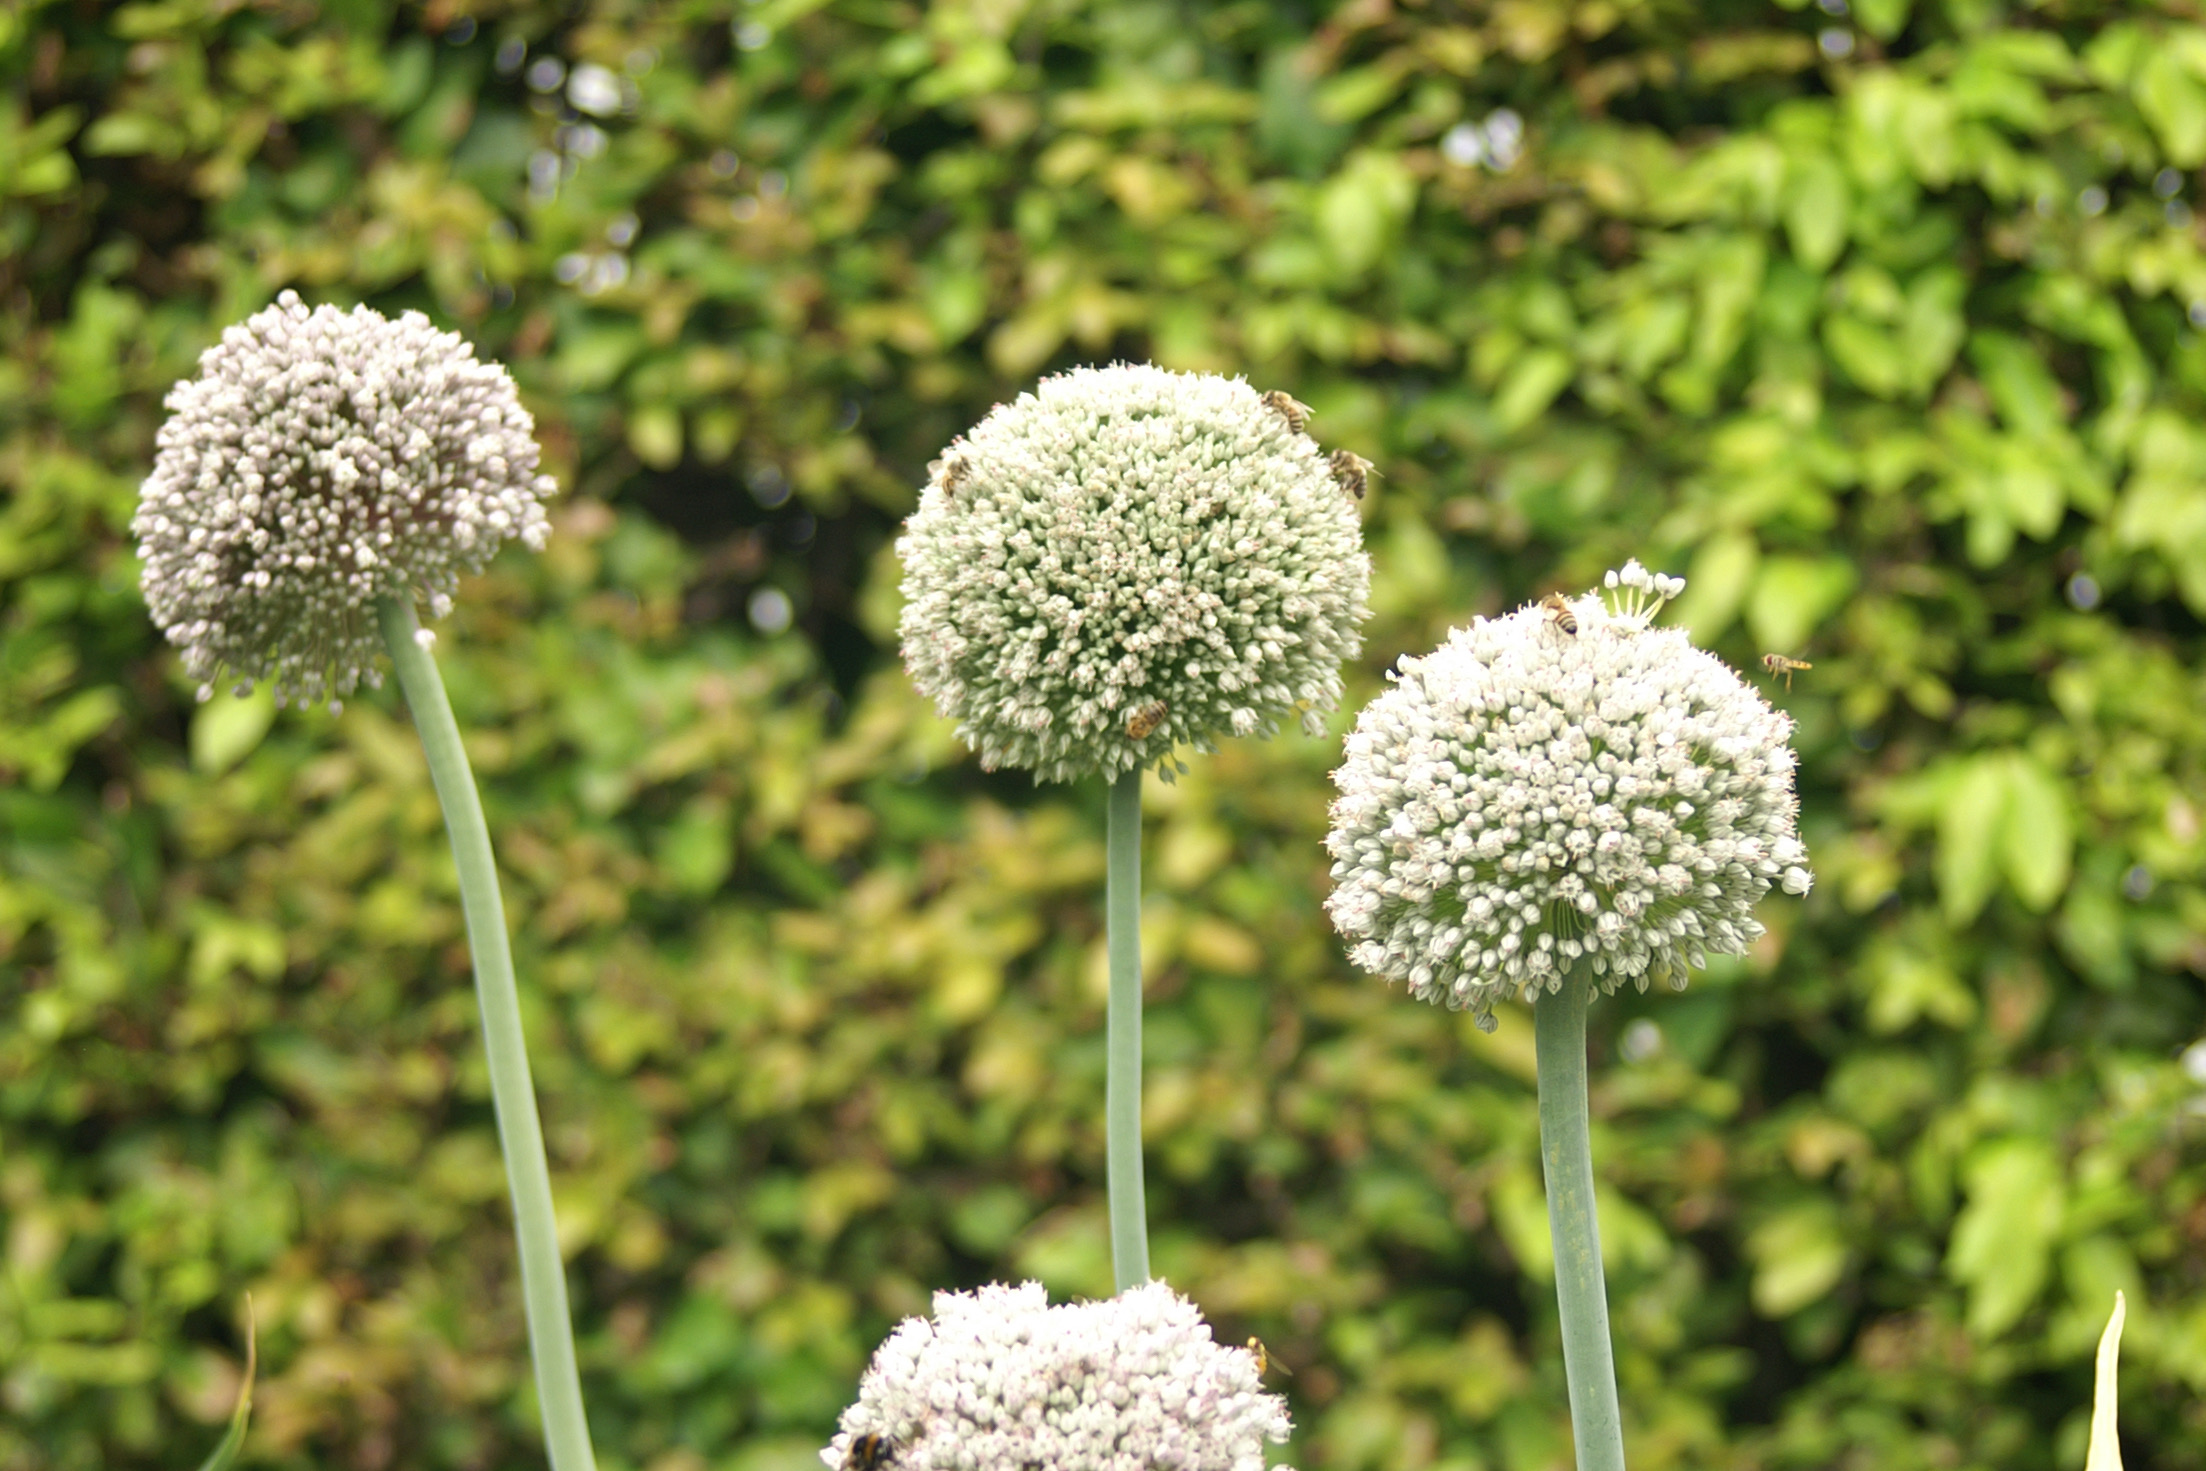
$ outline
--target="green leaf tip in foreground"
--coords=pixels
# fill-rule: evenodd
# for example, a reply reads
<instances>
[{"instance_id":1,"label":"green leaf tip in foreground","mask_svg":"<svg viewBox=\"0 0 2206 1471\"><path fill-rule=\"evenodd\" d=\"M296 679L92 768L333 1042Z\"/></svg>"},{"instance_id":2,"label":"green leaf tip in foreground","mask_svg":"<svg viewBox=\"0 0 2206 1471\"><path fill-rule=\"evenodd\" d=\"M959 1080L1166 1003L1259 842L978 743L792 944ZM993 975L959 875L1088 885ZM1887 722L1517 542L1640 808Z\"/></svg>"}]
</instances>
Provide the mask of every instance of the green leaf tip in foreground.
<instances>
[{"instance_id":1,"label":"green leaf tip in foreground","mask_svg":"<svg viewBox=\"0 0 2206 1471\"><path fill-rule=\"evenodd\" d=\"M2085 1471L2122 1471L2116 1427L2117 1401L2116 1393L2118 1349L2127 1309L2124 1294L2117 1290L2114 1309L2099 1344L2096 1359L2094 1400Z\"/></svg>"},{"instance_id":2,"label":"green leaf tip in foreground","mask_svg":"<svg viewBox=\"0 0 2206 1471\"><path fill-rule=\"evenodd\" d=\"M248 1356L236 1406L232 1415L229 1428L223 1439L200 1467L200 1471L225 1471L235 1463L242 1449L249 1422L253 1389L257 1370L257 1337L250 1295L246 1299L248 1338Z\"/></svg>"}]
</instances>

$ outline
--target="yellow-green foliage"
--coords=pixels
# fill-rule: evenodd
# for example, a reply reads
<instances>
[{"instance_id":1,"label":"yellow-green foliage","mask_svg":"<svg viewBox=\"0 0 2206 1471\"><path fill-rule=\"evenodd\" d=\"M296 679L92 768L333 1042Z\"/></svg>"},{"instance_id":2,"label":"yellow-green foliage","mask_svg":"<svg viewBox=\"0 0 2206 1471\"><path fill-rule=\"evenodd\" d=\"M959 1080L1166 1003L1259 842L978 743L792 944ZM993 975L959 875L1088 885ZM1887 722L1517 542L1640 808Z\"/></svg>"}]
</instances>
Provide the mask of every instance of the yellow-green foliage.
<instances>
[{"instance_id":1,"label":"yellow-green foliage","mask_svg":"<svg viewBox=\"0 0 2206 1471\"><path fill-rule=\"evenodd\" d=\"M27 4L0 12L0 1468L172 1468L215 1439L236 1398L242 1294L258 1304L263 1368L245 1465L445 1471L536 1465L516 1278L449 857L419 753L387 693L331 717L191 699L145 616L124 531L166 390L217 332L276 293L424 309L513 366L567 492L549 553L498 562L439 642L504 863L599 1443L608 1469L793 1471L811 1460L873 1343L933 1289L1034 1273L1062 1293L1103 1292L1101 793L981 775L892 667L893 528L947 438L1050 367L1117 356L1244 372L1313 406L1312 432L1378 464L1364 511L1380 577L1356 698L1448 625L1638 557L1693 578L1679 615L1736 664L1791 654L1815 895L1766 905L1769 939L1688 991L1597 1006L1596 1131L1628 1439L1637 1468L2073 1468L2084 1455L2091 1347L2112 1291L2128 1294L2131 1471L2195 1465L2206 1430L2206 1173L2183 1052L2206 1024L2206 674L2206 270L2192 213L2206 146L2206 31L2180 7L1961 0L1761 4L899 0ZM1298 1462L1337 1471L1540 1471L1567 1455L1524 1018L1489 1038L1352 974L1320 918L1329 741L1236 744L1151 800L1148 1109L1156 1262L1232 1339L1256 1332L1294 1370ZM770 586L797 615L778 638L745 617Z\"/></svg>"}]
</instances>

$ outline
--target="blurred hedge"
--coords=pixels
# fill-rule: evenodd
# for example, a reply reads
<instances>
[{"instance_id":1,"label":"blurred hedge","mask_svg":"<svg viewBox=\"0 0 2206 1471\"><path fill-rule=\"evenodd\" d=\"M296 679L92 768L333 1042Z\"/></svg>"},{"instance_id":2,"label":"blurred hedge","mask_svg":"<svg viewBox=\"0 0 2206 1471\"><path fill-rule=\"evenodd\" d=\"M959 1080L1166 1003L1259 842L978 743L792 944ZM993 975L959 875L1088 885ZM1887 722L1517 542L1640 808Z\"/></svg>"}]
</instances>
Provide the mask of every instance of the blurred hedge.
<instances>
[{"instance_id":1,"label":"blurred hedge","mask_svg":"<svg viewBox=\"0 0 2206 1471\"><path fill-rule=\"evenodd\" d=\"M1100 794L980 775L894 668L892 530L944 440L1051 367L1122 356L1245 373L1314 404L1316 431L1381 466L1366 512L1382 587L1358 694L1447 626L1636 556L1692 577L1682 617L1739 665L1770 649L1813 659L1793 690L1816 894L1768 903L1769 939L1688 991L1597 1007L1597 1135L1629 1440L1640 1469L2080 1465L2090 1343L2118 1286L2132 1302L2122 1411L2132 1471L2197 1465L2206 1431L2206 1163L2184 1050L2205 1028L2206 528L2206 265L2190 203L2206 153L2206 32L2186 5L1821 0L1821 9L1620 0L1352 0L1342 5L866 0L569 4L27 0L0 18L0 1468L190 1465L214 1439L241 1364L240 1298L255 1295L264 1369L250 1465L501 1469L537 1464L520 1314L452 871L420 758L389 695L297 717L225 698L199 709L145 621L125 530L166 389L220 329L279 290L427 310L515 368L567 491L549 553L499 563L440 643L506 867L598 1436L607 1471L793 1471L811 1460L875 1340L934 1289L1032 1273L1066 1294L1108 1291L1101 1202ZM1318 912L1330 741L1236 746L1151 798L1149 1117L1158 1265L1230 1334L1260 1333L1291 1366L1300 1463L1333 1471L1562 1467L1567 1453L1523 1016L1488 1040L1349 973Z\"/></svg>"}]
</instances>

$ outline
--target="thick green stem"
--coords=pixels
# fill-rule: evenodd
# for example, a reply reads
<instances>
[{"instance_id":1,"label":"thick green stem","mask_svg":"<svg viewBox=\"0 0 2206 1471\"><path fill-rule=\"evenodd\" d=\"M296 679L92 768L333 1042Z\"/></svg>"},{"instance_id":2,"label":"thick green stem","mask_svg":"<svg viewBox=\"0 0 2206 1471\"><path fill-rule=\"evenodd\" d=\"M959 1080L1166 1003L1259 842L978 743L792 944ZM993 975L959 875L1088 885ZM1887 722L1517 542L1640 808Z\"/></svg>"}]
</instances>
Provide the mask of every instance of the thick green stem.
<instances>
[{"instance_id":1,"label":"thick green stem","mask_svg":"<svg viewBox=\"0 0 2206 1471\"><path fill-rule=\"evenodd\" d=\"M1114 778L1108 796L1106 919L1109 979L1107 1037L1106 1142L1110 1229L1116 1287L1120 1292L1150 1280L1144 1199L1141 1106L1140 825L1141 770L1137 768Z\"/></svg>"},{"instance_id":2,"label":"thick green stem","mask_svg":"<svg viewBox=\"0 0 2206 1471\"><path fill-rule=\"evenodd\" d=\"M1591 986L1583 974L1571 973L1557 992L1543 992L1534 1003L1540 1132L1566 1374L1579 1471L1624 1471L1624 1456L1596 1215L1588 1120L1586 1014Z\"/></svg>"},{"instance_id":3,"label":"thick green stem","mask_svg":"<svg viewBox=\"0 0 2206 1471\"><path fill-rule=\"evenodd\" d=\"M386 597L377 604L380 626L423 745L454 852L485 1040L494 1108L513 1204L527 1322L549 1457L553 1471L595 1471L573 1345L563 1265L557 1244L548 1169L526 1053L509 941L487 827L452 710L435 663L416 639L418 624L410 603Z\"/></svg>"}]
</instances>

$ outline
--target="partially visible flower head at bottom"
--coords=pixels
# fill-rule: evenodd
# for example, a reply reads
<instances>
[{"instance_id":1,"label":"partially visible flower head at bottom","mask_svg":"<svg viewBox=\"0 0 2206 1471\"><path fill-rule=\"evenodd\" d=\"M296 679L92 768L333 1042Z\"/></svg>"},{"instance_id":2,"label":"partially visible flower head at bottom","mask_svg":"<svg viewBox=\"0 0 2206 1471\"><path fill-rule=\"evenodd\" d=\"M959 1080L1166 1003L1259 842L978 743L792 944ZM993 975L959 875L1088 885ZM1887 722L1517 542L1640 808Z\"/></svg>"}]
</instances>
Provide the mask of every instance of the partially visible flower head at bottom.
<instances>
[{"instance_id":1,"label":"partially visible flower head at bottom","mask_svg":"<svg viewBox=\"0 0 2206 1471\"><path fill-rule=\"evenodd\" d=\"M1290 1427L1283 1399L1262 1389L1254 1355L1217 1343L1193 1304L1156 1281L1103 1301L1051 1306L1040 1283L935 1294L933 1318L906 1319L878 1349L835 1439L820 1455L830 1471L870 1458L851 1454L861 1440L879 1463L903 1471L1073 1471L1265 1471L1264 1443L1285 1441Z\"/></svg>"},{"instance_id":2,"label":"partially visible flower head at bottom","mask_svg":"<svg viewBox=\"0 0 2206 1471\"><path fill-rule=\"evenodd\" d=\"M444 617L461 573L479 571L503 542L514 537L539 550L550 533L542 503L556 487L540 473L533 423L503 366L476 360L471 345L412 311L392 321L369 309L308 308L288 290L274 304L228 330L201 358L199 376L176 384L133 524L143 560L142 585L151 613L207 697L216 678L272 682L278 701L330 699L380 680L375 599L397 595Z\"/></svg>"},{"instance_id":3,"label":"partially visible flower head at bottom","mask_svg":"<svg viewBox=\"0 0 2206 1471\"><path fill-rule=\"evenodd\" d=\"M1658 978L1682 988L1686 969L1712 954L1741 954L1764 930L1751 911L1773 883L1805 895L1812 881L1797 833L1790 720L1679 629L1652 627L1653 614L1684 585L1633 563L1607 577L1608 597L1556 598L1456 630L1430 656L1402 659L1394 684L1365 707L1348 739L1327 839L1336 887L1326 907L1360 969L1407 984L1415 997L1473 1011L1483 1029L1500 998L1554 989L1574 970L1605 991Z\"/></svg>"}]
</instances>

